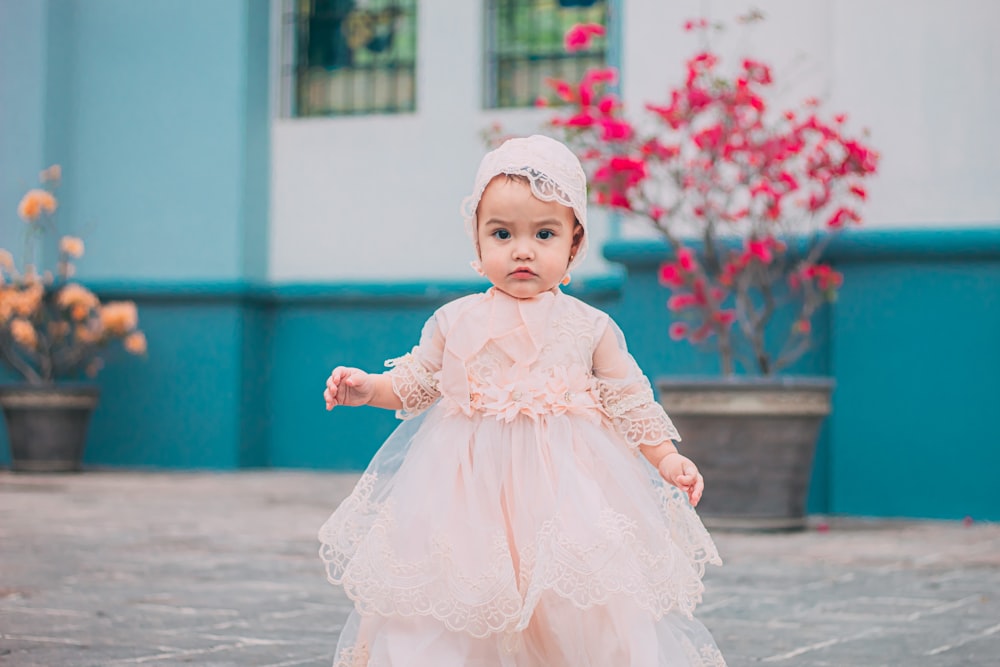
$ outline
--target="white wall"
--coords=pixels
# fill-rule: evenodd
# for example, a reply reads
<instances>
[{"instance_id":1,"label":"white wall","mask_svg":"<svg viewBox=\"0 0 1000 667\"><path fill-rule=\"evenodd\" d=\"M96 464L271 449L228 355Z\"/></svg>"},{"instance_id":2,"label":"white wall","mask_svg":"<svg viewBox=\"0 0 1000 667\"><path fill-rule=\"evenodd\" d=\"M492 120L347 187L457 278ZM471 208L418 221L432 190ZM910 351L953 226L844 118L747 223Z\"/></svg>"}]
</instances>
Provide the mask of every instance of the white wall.
<instances>
[{"instance_id":1,"label":"white wall","mask_svg":"<svg viewBox=\"0 0 1000 667\"><path fill-rule=\"evenodd\" d=\"M760 0L753 3L767 18L745 30L732 20L752 5L744 0L635 0L626 4L623 59L626 104L636 109L645 100L665 100L663 91L683 78L683 63L698 46L698 39L678 29L686 19L702 16L728 23L732 28L714 38L713 46L731 62L747 54L771 64L783 107L792 107L811 95L820 99L830 114L845 112L850 130L870 129L870 144L882 154L879 173L870 184L871 199L863 211L866 228L1000 225L1000 43L994 36L1000 21L1000 4L994 0L960 0L950 3L928 0Z\"/></svg>"},{"instance_id":2,"label":"white wall","mask_svg":"<svg viewBox=\"0 0 1000 667\"><path fill-rule=\"evenodd\" d=\"M474 277L467 264L474 256L457 211L485 148L479 133L496 119L518 134L532 131L548 114L533 110L504 112L482 111L482 0L421 0L418 9L417 112L412 114L320 119L275 119L272 128L272 212L270 232L270 279L275 280L394 280ZM757 0L767 20L748 31L731 30L716 44L724 54L746 53L771 63L787 106L813 95L827 102L826 109L848 113L850 128L868 127L883 160L864 213L866 227L1000 225L1000 123L1000 50L991 32L1000 22L1000 4L992 0L961 0L949 4L927 0ZM624 11L622 62L625 104L638 109L643 101L662 99L662 92L683 77L683 62L698 46L695 38L679 29L685 19L701 16L729 21L748 6L743 0L622 0ZM593 216L591 257L579 273L601 273L600 245L608 230L602 216Z\"/></svg>"}]
</instances>

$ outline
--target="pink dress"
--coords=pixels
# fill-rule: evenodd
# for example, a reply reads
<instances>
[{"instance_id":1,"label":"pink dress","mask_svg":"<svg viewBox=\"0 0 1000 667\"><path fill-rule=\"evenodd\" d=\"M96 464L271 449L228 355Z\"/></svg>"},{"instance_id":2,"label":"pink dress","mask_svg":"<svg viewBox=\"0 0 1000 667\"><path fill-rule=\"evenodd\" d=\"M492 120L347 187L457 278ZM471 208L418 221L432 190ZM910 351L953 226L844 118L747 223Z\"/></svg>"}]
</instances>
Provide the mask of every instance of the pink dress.
<instances>
[{"instance_id":1,"label":"pink dress","mask_svg":"<svg viewBox=\"0 0 1000 667\"><path fill-rule=\"evenodd\" d=\"M621 333L606 314L556 290L522 301L494 289L445 304L425 325L419 345L403 357L389 361L394 390L402 401L401 424L382 446L352 492L320 529L321 553L331 582L342 586L356 605L339 640L335 665L383 667L717 666L726 664L708 632L691 614L702 595L705 563L721 563L711 538L681 492L666 484L638 452L638 444L680 439L626 348Z\"/></svg>"}]
</instances>

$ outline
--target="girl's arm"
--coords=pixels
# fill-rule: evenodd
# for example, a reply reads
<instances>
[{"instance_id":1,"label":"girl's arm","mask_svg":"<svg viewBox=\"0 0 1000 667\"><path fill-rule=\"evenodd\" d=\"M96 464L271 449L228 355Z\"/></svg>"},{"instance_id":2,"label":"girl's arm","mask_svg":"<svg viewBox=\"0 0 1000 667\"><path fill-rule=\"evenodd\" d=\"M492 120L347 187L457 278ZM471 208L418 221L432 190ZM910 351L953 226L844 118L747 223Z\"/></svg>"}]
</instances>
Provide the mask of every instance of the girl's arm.
<instances>
[{"instance_id":1,"label":"girl's arm","mask_svg":"<svg viewBox=\"0 0 1000 667\"><path fill-rule=\"evenodd\" d=\"M698 505L704 489L704 480L697 467L690 459L679 453L672 438L680 439L669 419L655 400L649 383L625 347L623 338L616 326L610 323L594 350L593 368L602 385L602 399L618 430L627 434L626 441L638 450L658 471L665 480L687 494L692 505Z\"/></svg>"},{"instance_id":2,"label":"girl's arm","mask_svg":"<svg viewBox=\"0 0 1000 667\"><path fill-rule=\"evenodd\" d=\"M402 409L402 403L393 390L391 378L386 374L370 374L356 368L340 366L334 369L327 380L324 395L327 411L339 405L350 406L367 405L394 410Z\"/></svg>"}]
</instances>

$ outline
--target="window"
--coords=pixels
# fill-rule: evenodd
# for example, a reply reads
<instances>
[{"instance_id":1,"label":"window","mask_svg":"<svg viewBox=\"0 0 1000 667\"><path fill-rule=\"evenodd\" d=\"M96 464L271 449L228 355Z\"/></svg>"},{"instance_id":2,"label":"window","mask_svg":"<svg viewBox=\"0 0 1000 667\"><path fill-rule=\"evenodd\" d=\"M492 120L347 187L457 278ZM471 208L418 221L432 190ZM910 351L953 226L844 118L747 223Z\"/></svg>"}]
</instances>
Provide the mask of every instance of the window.
<instances>
[{"instance_id":1,"label":"window","mask_svg":"<svg viewBox=\"0 0 1000 667\"><path fill-rule=\"evenodd\" d=\"M545 83L547 78L579 79L588 68L607 66L606 38L598 38L585 50L567 53L563 45L563 38L568 29L579 23L596 23L608 28L610 0L486 0L486 74L485 107L496 108L532 106L539 96L548 96L551 90Z\"/></svg>"},{"instance_id":2,"label":"window","mask_svg":"<svg viewBox=\"0 0 1000 667\"><path fill-rule=\"evenodd\" d=\"M285 0L283 21L284 33L284 69L286 116L318 116L407 112L415 109L416 0Z\"/></svg>"}]
</instances>

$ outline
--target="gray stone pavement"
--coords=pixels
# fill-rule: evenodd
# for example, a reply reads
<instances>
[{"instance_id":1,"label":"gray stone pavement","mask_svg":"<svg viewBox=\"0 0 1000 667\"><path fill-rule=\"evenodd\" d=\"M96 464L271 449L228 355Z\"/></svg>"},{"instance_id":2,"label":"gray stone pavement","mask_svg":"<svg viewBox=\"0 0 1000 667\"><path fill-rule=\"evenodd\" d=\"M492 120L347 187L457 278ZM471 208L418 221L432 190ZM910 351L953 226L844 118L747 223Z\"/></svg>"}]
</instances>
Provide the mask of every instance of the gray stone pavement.
<instances>
[{"instance_id":1,"label":"gray stone pavement","mask_svg":"<svg viewBox=\"0 0 1000 667\"><path fill-rule=\"evenodd\" d=\"M316 529L353 484L355 476L305 472L265 471L224 474L93 472L75 475L16 475L0 472L0 665L101 667L143 665L171 665L288 667L329 665L341 623L350 607L340 590L327 584L317 553ZM761 663L802 666L943 666L1000 665L1000 525L830 519L829 529L790 534L715 534L726 565L709 571L705 601L697 614L713 632L731 667Z\"/></svg>"}]
</instances>

